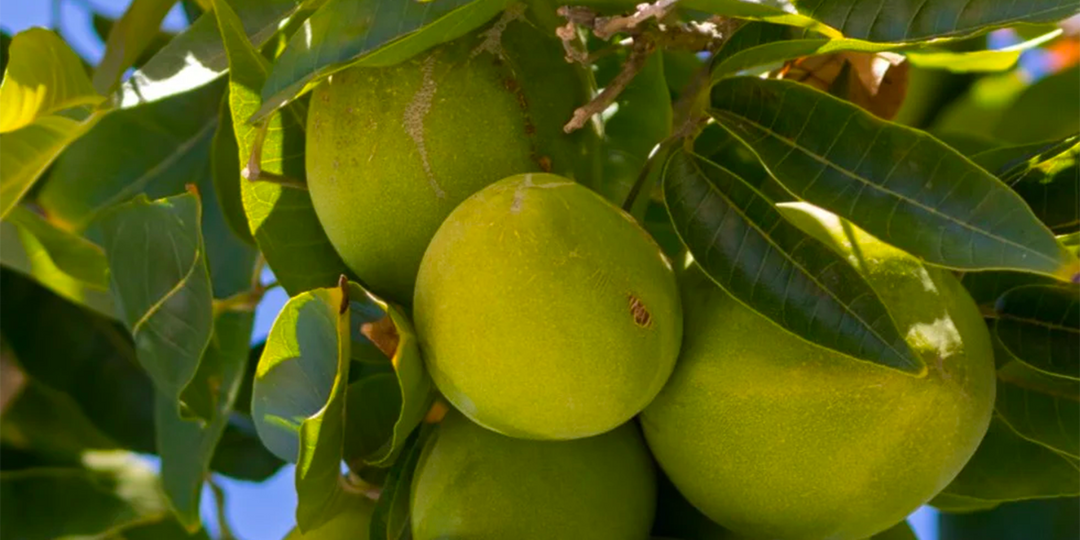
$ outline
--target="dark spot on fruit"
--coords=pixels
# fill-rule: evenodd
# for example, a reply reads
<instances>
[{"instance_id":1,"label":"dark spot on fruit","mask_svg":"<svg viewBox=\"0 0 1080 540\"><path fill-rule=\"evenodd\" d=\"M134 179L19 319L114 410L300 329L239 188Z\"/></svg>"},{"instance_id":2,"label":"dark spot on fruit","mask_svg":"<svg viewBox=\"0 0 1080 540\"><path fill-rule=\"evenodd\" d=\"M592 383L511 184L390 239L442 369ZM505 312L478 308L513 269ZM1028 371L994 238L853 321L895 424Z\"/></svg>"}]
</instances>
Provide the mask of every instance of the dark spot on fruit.
<instances>
[{"instance_id":1,"label":"dark spot on fruit","mask_svg":"<svg viewBox=\"0 0 1080 540\"><path fill-rule=\"evenodd\" d=\"M536 132L536 127L532 124L531 120L530 122L526 122L525 127L525 133L530 136L534 135Z\"/></svg>"},{"instance_id":2,"label":"dark spot on fruit","mask_svg":"<svg viewBox=\"0 0 1080 540\"><path fill-rule=\"evenodd\" d=\"M628 297L630 311L636 325L643 328L650 328L652 321L651 314L641 300L631 293Z\"/></svg>"},{"instance_id":3,"label":"dark spot on fruit","mask_svg":"<svg viewBox=\"0 0 1080 540\"><path fill-rule=\"evenodd\" d=\"M552 163L551 159L547 156L540 156L537 160L539 166L543 172L548 173L552 172Z\"/></svg>"},{"instance_id":4,"label":"dark spot on fruit","mask_svg":"<svg viewBox=\"0 0 1080 540\"><path fill-rule=\"evenodd\" d=\"M518 91L518 85L515 79L511 78L512 77L508 77L503 80L504 87L509 91L514 92Z\"/></svg>"}]
</instances>

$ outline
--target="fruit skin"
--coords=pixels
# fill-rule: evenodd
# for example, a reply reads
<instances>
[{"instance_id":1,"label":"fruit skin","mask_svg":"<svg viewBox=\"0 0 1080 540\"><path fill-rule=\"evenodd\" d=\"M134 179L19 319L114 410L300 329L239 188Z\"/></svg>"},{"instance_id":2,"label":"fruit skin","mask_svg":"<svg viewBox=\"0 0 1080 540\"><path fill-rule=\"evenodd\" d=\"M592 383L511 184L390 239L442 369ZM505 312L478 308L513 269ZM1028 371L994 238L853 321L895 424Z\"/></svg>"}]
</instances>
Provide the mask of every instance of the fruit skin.
<instances>
[{"instance_id":1,"label":"fruit skin","mask_svg":"<svg viewBox=\"0 0 1080 540\"><path fill-rule=\"evenodd\" d=\"M376 503L363 495L347 495L341 502L343 508L336 516L321 526L303 535L296 527L283 540L368 540L370 523Z\"/></svg>"},{"instance_id":2,"label":"fruit skin","mask_svg":"<svg viewBox=\"0 0 1080 540\"><path fill-rule=\"evenodd\" d=\"M631 423L599 436L571 441L535 441L506 437L476 425L456 411L450 411L423 450L413 482L411 497L411 521L414 540L450 538L457 540L527 540L534 539L647 540L656 501L656 471L637 427Z\"/></svg>"},{"instance_id":3,"label":"fruit skin","mask_svg":"<svg viewBox=\"0 0 1080 540\"><path fill-rule=\"evenodd\" d=\"M425 247L443 219L464 199L483 187L509 175L526 172L552 171L584 180L591 172L596 133L587 129L566 136L560 128L577 107L588 100L589 86L586 75L564 60L561 45L546 28L536 7L522 13L523 3L505 13L505 31L489 41L488 30L498 30L499 21L392 67L352 68L339 72L313 91L308 118L306 163L307 181L314 208L331 242L345 262L372 291L403 304L411 301L415 278Z\"/></svg>"},{"instance_id":4,"label":"fruit skin","mask_svg":"<svg viewBox=\"0 0 1080 540\"><path fill-rule=\"evenodd\" d=\"M629 216L583 186L551 174L525 174L504 179L471 196L448 217L431 242L420 269L414 303L415 324L428 369L440 391L461 411L483 426L510 436L539 439L570 439L600 434L628 421L651 401L671 373L681 342L682 316L675 275L659 247Z\"/></svg>"},{"instance_id":5,"label":"fruit skin","mask_svg":"<svg viewBox=\"0 0 1080 540\"><path fill-rule=\"evenodd\" d=\"M851 227L846 234L835 219L827 228L833 240L852 234L854 246L835 240L831 246L854 262L888 308L903 335L929 368L919 377L844 356L794 337L724 293L694 266L681 278L686 324L683 352L669 383L641 416L648 443L658 462L686 498L716 522L745 536L790 539L863 539L890 527L944 488L970 458L987 430L995 396L994 364L988 331L973 301L950 272L921 265L916 259Z\"/></svg>"}]
</instances>

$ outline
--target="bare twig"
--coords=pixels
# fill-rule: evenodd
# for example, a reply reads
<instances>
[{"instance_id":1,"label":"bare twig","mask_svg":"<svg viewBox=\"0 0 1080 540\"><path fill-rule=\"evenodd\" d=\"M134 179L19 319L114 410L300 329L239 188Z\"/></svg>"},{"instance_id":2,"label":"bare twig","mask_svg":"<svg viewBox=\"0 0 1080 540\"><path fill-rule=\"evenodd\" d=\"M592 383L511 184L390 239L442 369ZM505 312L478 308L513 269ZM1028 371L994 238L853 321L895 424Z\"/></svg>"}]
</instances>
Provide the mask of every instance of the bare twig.
<instances>
[{"instance_id":1,"label":"bare twig","mask_svg":"<svg viewBox=\"0 0 1080 540\"><path fill-rule=\"evenodd\" d=\"M208 478L207 481L213 494L215 501L216 513L220 534L221 540L235 540L236 538L230 527L226 516L225 505L225 495L224 491L212 478Z\"/></svg>"},{"instance_id":2,"label":"bare twig","mask_svg":"<svg viewBox=\"0 0 1080 540\"><path fill-rule=\"evenodd\" d=\"M589 102L575 110L572 118L563 128L567 134L583 127L594 114L600 113L610 106L643 67L649 56L656 49L653 41L643 36L635 40L630 52L619 73L604 90Z\"/></svg>"},{"instance_id":3,"label":"bare twig","mask_svg":"<svg viewBox=\"0 0 1080 540\"><path fill-rule=\"evenodd\" d=\"M599 39L607 39L619 32L632 31L640 24L651 19L660 20L668 14L678 0L658 0L652 3L639 4L635 12L627 16L599 17L593 23L593 32Z\"/></svg>"}]
</instances>

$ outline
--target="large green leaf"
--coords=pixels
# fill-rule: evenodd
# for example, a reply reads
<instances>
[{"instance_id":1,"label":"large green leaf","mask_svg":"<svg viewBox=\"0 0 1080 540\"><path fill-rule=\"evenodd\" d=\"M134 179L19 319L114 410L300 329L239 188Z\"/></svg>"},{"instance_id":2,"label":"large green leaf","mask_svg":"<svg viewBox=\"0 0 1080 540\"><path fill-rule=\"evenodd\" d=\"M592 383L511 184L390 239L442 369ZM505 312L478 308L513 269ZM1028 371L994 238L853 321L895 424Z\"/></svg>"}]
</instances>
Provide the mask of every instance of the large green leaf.
<instances>
[{"instance_id":1,"label":"large green leaf","mask_svg":"<svg viewBox=\"0 0 1080 540\"><path fill-rule=\"evenodd\" d=\"M997 395L994 408L1002 419L1021 437L1076 459L1080 459L1080 435L1074 427L1080 425L1080 380L1050 376L1039 372L1019 361L1005 359L1004 364L998 370Z\"/></svg>"},{"instance_id":2,"label":"large green leaf","mask_svg":"<svg viewBox=\"0 0 1080 540\"><path fill-rule=\"evenodd\" d=\"M158 35L158 30L167 13L177 0L133 0L125 13L111 28L105 44L105 53L94 74L93 85L102 95L112 91L125 71L129 69Z\"/></svg>"},{"instance_id":3,"label":"large green leaf","mask_svg":"<svg viewBox=\"0 0 1080 540\"><path fill-rule=\"evenodd\" d=\"M684 6L727 16L758 18L782 23L809 26L816 22L826 25L845 37L877 42L907 42L968 35L989 29L1020 23L1052 22L1067 18L1078 11L1078 6L1068 0L1031 0L1023 2L1007 2L956 0L813 0L806 1L778 0L763 2L755 0L685 0Z\"/></svg>"},{"instance_id":4,"label":"large green leaf","mask_svg":"<svg viewBox=\"0 0 1080 540\"><path fill-rule=\"evenodd\" d=\"M1028 285L1011 289L998 299L995 306L996 318L994 325L994 333L1006 350L1014 357L1035 369L1053 375L1080 380L1080 291L1076 286L1056 285Z\"/></svg>"},{"instance_id":5,"label":"large green leaf","mask_svg":"<svg viewBox=\"0 0 1080 540\"><path fill-rule=\"evenodd\" d=\"M214 137L211 155L214 188L225 218L229 226L236 235L250 245L255 243L244 212L241 188L242 177L241 172L242 167L239 157L240 152L235 134L228 94L223 98L218 117L218 126Z\"/></svg>"},{"instance_id":6,"label":"large green leaf","mask_svg":"<svg viewBox=\"0 0 1080 540\"><path fill-rule=\"evenodd\" d=\"M174 32L170 32L158 29L147 45L143 47L142 51L132 64L136 68L140 68L144 65L152 58L166 45L178 35ZM117 24L118 20L97 12L91 13L91 25L96 36L102 42L106 42L113 27Z\"/></svg>"},{"instance_id":7,"label":"large green leaf","mask_svg":"<svg viewBox=\"0 0 1080 540\"><path fill-rule=\"evenodd\" d=\"M143 192L152 199L182 193L186 184L197 184L208 173L207 161L223 85L212 85L171 99L111 114L80 140L71 146L58 161L37 199L51 220L69 230L82 231L108 207L129 200ZM94 181L87 181L87 171L94 171Z\"/></svg>"},{"instance_id":8,"label":"large green leaf","mask_svg":"<svg viewBox=\"0 0 1080 540\"><path fill-rule=\"evenodd\" d=\"M268 448L283 459L296 462L296 487L298 494L297 522L302 530L314 529L329 517L328 512L341 493L339 481L344 439L345 406L350 362L350 314L347 285L343 282L340 288L312 290L292 298L286 304L273 325L258 367L252 397L252 413L260 437Z\"/></svg>"},{"instance_id":9,"label":"large green leaf","mask_svg":"<svg viewBox=\"0 0 1080 540\"><path fill-rule=\"evenodd\" d=\"M214 13L206 13L195 21L136 72L123 84L114 99L124 108L159 100L198 88L220 77L228 68L228 62ZM281 23L297 12L302 5L313 0L227 0L229 4L241 17L245 34L261 47L280 29Z\"/></svg>"},{"instance_id":10,"label":"large green leaf","mask_svg":"<svg viewBox=\"0 0 1080 540\"><path fill-rule=\"evenodd\" d=\"M677 149L665 164L664 175L665 200L676 229L695 259L711 278L743 303L803 339L857 358L917 374L926 367L903 339L885 307L867 282L841 256L788 221L762 193L730 171L701 157Z\"/></svg>"},{"instance_id":11,"label":"large green leaf","mask_svg":"<svg viewBox=\"0 0 1080 540\"><path fill-rule=\"evenodd\" d=\"M321 227L307 192L275 183L243 181L240 186L242 201L250 230L278 280L291 294L332 285L339 275L348 272ZM259 106L258 92L266 79L267 63L240 31L242 21L219 0L216 11L231 67L229 100L241 164L250 171L252 154L262 128L249 125L246 120ZM266 120L265 133L262 137L259 169L272 175L286 176L298 181L304 176L303 148L305 139L303 113L294 106L278 112Z\"/></svg>"},{"instance_id":12,"label":"large green leaf","mask_svg":"<svg viewBox=\"0 0 1080 540\"><path fill-rule=\"evenodd\" d=\"M184 419L174 397L159 393L155 403L158 451L161 458L161 475L163 485L179 521L192 531L200 526L199 509L200 495L219 441L226 427L246 369L249 342L254 318L253 310L220 313L214 321L214 333L188 393L192 400L203 402L209 407L211 414L208 421Z\"/></svg>"},{"instance_id":13,"label":"large green leaf","mask_svg":"<svg viewBox=\"0 0 1080 540\"><path fill-rule=\"evenodd\" d=\"M202 210L197 194L189 193L152 202L142 195L107 212L101 220L105 248L111 271L112 288L122 319L134 338L139 362L149 374L159 392L173 400L189 398L186 389L198 370L200 361L210 341L213 322L212 292L200 226ZM184 409L204 419L210 419L209 411L204 407Z\"/></svg>"},{"instance_id":14,"label":"large green leaf","mask_svg":"<svg viewBox=\"0 0 1080 540\"><path fill-rule=\"evenodd\" d=\"M1062 34L1063 30L1057 29L1018 44L994 50L956 51L944 49L931 49L911 52L906 55L909 61L916 67L931 69L942 69L960 73L1005 71L1015 66L1024 51L1032 49L1050 41Z\"/></svg>"},{"instance_id":15,"label":"large green leaf","mask_svg":"<svg viewBox=\"0 0 1080 540\"><path fill-rule=\"evenodd\" d=\"M41 28L32 28L15 35L10 47L10 61L7 66L3 81L0 85L0 133L7 133L30 125L42 117L76 106L99 104L104 98L95 92L79 58L55 32Z\"/></svg>"},{"instance_id":16,"label":"large green leaf","mask_svg":"<svg viewBox=\"0 0 1080 540\"><path fill-rule=\"evenodd\" d=\"M740 77L721 80L713 89L711 115L754 150L771 173L798 197L843 216L879 238L932 263L962 269L1010 269L1039 273L1069 281L1080 269L1077 258L1056 241L1048 229L1036 219L1022 199L995 178L947 146L921 132L873 117L862 109L801 84L786 81Z\"/></svg>"},{"instance_id":17,"label":"large green leaf","mask_svg":"<svg viewBox=\"0 0 1080 540\"><path fill-rule=\"evenodd\" d=\"M433 46L461 36L484 23L505 7L510 0L445 0L438 2L400 2L396 0L329 0L311 16L290 40L285 50L279 58L261 90L262 106L255 115L255 119L265 119L274 111L298 95L311 83L349 65L383 66L396 64Z\"/></svg>"},{"instance_id":18,"label":"large green leaf","mask_svg":"<svg viewBox=\"0 0 1080 540\"><path fill-rule=\"evenodd\" d=\"M369 534L370 540L407 540L411 538L410 521L410 500L412 481L424 447L429 437L436 433L437 424L425 424L406 440L402 451L390 469L384 486L376 505L370 524Z\"/></svg>"},{"instance_id":19,"label":"large green leaf","mask_svg":"<svg viewBox=\"0 0 1080 540\"><path fill-rule=\"evenodd\" d=\"M1031 499L1073 496L1080 495L1080 468L1076 461L1042 446L1026 440L1014 431L996 414L987 433L974 455L961 472L930 504L950 509L971 508L986 508L1002 502Z\"/></svg>"},{"instance_id":20,"label":"large green leaf","mask_svg":"<svg viewBox=\"0 0 1080 540\"><path fill-rule=\"evenodd\" d=\"M75 234L59 229L34 212L22 206L17 206L0 225L0 264L19 271L31 277L57 294L109 317L115 317L113 302L108 290L108 270L106 258L101 247Z\"/></svg>"},{"instance_id":21,"label":"large green leaf","mask_svg":"<svg viewBox=\"0 0 1080 540\"><path fill-rule=\"evenodd\" d=\"M0 510L0 537L23 540L50 540L63 537L104 535L122 531L125 527L162 519L167 511L153 470L136 455L125 452L97 452L84 455L83 467L45 468L0 473L0 497L5 502Z\"/></svg>"}]
</instances>

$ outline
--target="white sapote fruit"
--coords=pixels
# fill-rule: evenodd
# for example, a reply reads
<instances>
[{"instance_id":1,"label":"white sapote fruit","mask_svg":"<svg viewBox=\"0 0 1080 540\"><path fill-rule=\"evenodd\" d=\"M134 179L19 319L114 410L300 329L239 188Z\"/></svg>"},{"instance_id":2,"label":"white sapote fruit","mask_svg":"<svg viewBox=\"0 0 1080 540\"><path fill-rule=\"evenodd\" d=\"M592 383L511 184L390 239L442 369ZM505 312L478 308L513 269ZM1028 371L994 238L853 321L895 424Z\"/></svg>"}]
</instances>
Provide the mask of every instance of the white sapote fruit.
<instances>
[{"instance_id":1,"label":"white sapote fruit","mask_svg":"<svg viewBox=\"0 0 1080 540\"><path fill-rule=\"evenodd\" d=\"M509 436L540 439L571 439L603 433L629 420L650 402L670 375L681 342L682 314L674 273L660 249L630 216L580 184L549 174L525 174L500 180L464 201L443 223L426 251L419 273L414 304L415 322L426 364L439 390L460 410L481 425Z\"/></svg>"},{"instance_id":2,"label":"white sapote fruit","mask_svg":"<svg viewBox=\"0 0 1080 540\"><path fill-rule=\"evenodd\" d=\"M355 67L336 73L313 91L309 109L306 148L307 183L315 211L329 239L348 267L372 290L401 304L411 301L416 273L428 242L444 218L465 198L492 182L516 173L550 171L582 179L591 172L596 134L585 128L567 136L561 127L589 97L588 76L578 67L565 62L561 44L554 36L554 8L536 0L529 4L514 3L499 19L478 30L391 67Z\"/></svg>"},{"instance_id":3,"label":"white sapote fruit","mask_svg":"<svg viewBox=\"0 0 1080 540\"><path fill-rule=\"evenodd\" d=\"M893 527L949 484L973 454L989 426L995 395L995 373L989 333L974 302L949 271L928 266L821 210L815 210L822 238L862 273L884 303L903 336L927 366L922 374L912 374L843 355L795 337L725 293L695 266L681 276L686 321L685 338L679 362L669 382L640 418L650 447L668 477L693 505L722 526L751 538L859 540Z\"/></svg>"},{"instance_id":4,"label":"white sapote fruit","mask_svg":"<svg viewBox=\"0 0 1080 540\"><path fill-rule=\"evenodd\" d=\"M570 441L540 441L509 438L476 425L456 411L450 411L424 448L416 469L411 492L411 526L414 540L540 540L563 539L612 540L648 540L656 502L656 471L637 427L629 423L602 435Z\"/></svg>"}]
</instances>

